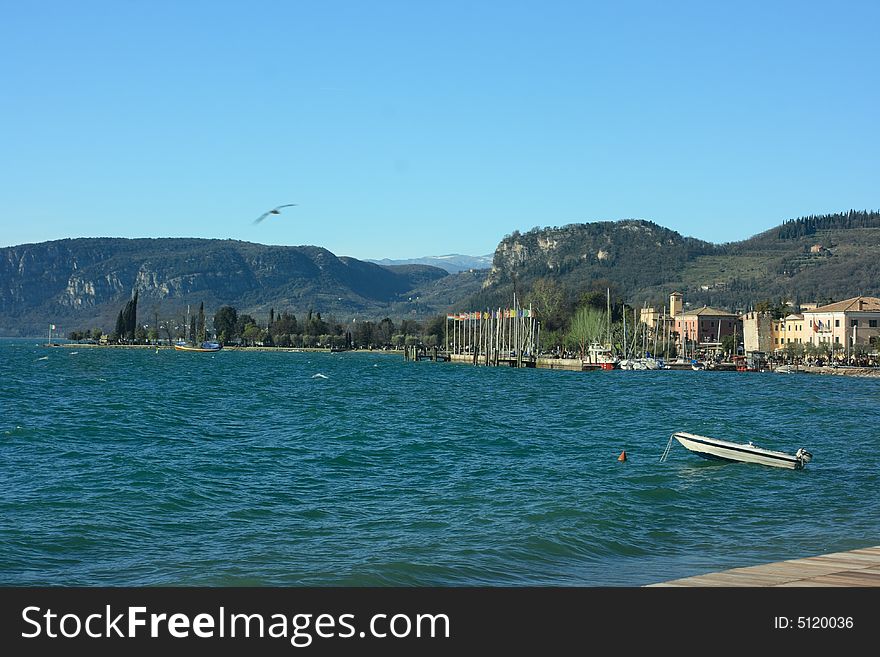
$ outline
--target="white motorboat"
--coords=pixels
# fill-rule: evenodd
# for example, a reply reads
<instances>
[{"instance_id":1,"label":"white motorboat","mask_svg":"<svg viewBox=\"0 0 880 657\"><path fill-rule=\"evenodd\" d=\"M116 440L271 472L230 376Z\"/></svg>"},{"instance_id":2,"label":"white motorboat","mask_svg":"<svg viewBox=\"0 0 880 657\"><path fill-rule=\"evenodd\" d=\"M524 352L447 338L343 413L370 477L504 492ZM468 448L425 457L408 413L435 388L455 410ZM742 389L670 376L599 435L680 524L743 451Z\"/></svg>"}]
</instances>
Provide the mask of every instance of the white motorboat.
<instances>
[{"instance_id":1,"label":"white motorboat","mask_svg":"<svg viewBox=\"0 0 880 657\"><path fill-rule=\"evenodd\" d=\"M614 370L618 364L618 359L612 353L611 348L605 345L597 343L589 344L588 350L589 352L589 359L588 363L599 364L602 370Z\"/></svg>"},{"instance_id":2,"label":"white motorboat","mask_svg":"<svg viewBox=\"0 0 880 657\"><path fill-rule=\"evenodd\" d=\"M765 449L755 445L750 441L744 444L732 442L685 432L676 432L671 436L665 452L661 458L661 462L666 460L674 439L687 449L704 458L736 462L754 463L776 467L792 469L802 469L812 458L812 454L801 447L794 455L778 451Z\"/></svg>"},{"instance_id":3,"label":"white motorboat","mask_svg":"<svg viewBox=\"0 0 880 657\"><path fill-rule=\"evenodd\" d=\"M664 369L663 361L653 358L636 358L634 359L628 359L620 360L618 364L619 369L624 370L657 370Z\"/></svg>"}]
</instances>

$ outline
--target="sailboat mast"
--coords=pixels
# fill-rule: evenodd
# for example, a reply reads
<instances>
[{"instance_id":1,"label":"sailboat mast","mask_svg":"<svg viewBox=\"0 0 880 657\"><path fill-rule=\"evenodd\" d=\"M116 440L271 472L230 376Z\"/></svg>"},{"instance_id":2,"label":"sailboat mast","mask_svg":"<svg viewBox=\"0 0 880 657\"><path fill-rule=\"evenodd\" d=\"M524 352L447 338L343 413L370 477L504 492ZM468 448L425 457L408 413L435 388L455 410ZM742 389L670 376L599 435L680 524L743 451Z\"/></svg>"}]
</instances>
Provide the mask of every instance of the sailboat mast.
<instances>
[{"instance_id":1,"label":"sailboat mast","mask_svg":"<svg viewBox=\"0 0 880 657\"><path fill-rule=\"evenodd\" d=\"M658 336L658 330L659 328L655 320L653 328L653 338L652 357L656 359L657 358ZM652 318L654 317L654 313L652 311Z\"/></svg>"},{"instance_id":2,"label":"sailboat mast","mask_svg":"<svg viewBox=\"0 0 880 657\"><path fill-rule=\"evenodd\" d=\"M633 311L633 340L632 349L634 357L638 357L637 354L639 331L639 328L637 320L637 310L634 306Z\"/></svg>"},{"instance_id":3,"label":"sailboat mast","mask_svg":"<svg viewBox=\"0 0 880 657\"><path fill-rule=\"evenodd\" d=\"M607 296L607 322L606 335L607 345L610 350L611 344L611 315L610 292L610 287L606 288Z\"/></svg>"},{"instance_id":4,"label":"sailboat mast","mask_svg":"<svg viewBox=\"0 0 880 657\"><path fill-rule=\"evenodd\" d=\"M664 334L664 359L669 360L669 337L670 329L669 327L670 323L667 317L666 307L664 304L663 314Z\"/></svg>"}]
</instances>

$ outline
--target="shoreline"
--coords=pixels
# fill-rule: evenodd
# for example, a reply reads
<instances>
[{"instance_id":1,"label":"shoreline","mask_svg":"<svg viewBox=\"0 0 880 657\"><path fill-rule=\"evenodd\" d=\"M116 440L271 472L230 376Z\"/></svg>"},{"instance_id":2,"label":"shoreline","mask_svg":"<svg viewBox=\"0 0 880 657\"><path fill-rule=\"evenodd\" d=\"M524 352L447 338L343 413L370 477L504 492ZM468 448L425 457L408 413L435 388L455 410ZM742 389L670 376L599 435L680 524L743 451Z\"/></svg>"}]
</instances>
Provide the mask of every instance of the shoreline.
<instances>
[{"instance_id":1,"label":"shoreline","mask_svg":"<svg viewBox=\"0 0 880 657\"><path fill-rule=\"evenodd\" d=\"M332 351L330 349L313 347L309 348L253 346L255 347L224 346L222 351L270 352L305 353L342 353L346 352L363 353L373 353L395 355L403 355L403 350L357 349L344 350L344 352ZM173 345L115 344L94 344L67 342L68 343L43 344L43 346L54 348L58 347L67 348L102 348L125 349L144 349L170 351L174 351Z\"/></svg>"},{"instance_id":2,"label":"shoreline","mask_svg":"<svg viewBox=\"0 0 880 657\"><path fill-rule=\"evenodd\" d=\"M232 351L295 353L370 353L388 355L403 355L405 350L359 349L353 349L340 351L332 351L327 348L308 347L224 346L223 350ZM799 365L793 373L799 373L868 378L880 378L880 367L876 368L848 366L825 366ZM173 350L173 345L94 344L68 342L43 345L49 347L78 348L150 349ZM572 359L559 359L541 358L541 369L577 370ZM463 361L454 360L450 362L461 364L471 364L471 357ZM716 371L725 372L729 370L723 369ZM768 370L769 373L777 373L772 370Z\"/></svg>"},{"instance_id":3,"label":"shoreline","mask_svg":"<svg viewBox=\"0 0 880 657\"><path fill-rule=\"evenodd\" d=\"M828 366L799 366L797 372L801 372L811 374L820 374L842 376L851 376L869 378L873 378L880 377L880 368L875 368L851 366L840 366L836 367Z\"/></svg>"}]
</instances>

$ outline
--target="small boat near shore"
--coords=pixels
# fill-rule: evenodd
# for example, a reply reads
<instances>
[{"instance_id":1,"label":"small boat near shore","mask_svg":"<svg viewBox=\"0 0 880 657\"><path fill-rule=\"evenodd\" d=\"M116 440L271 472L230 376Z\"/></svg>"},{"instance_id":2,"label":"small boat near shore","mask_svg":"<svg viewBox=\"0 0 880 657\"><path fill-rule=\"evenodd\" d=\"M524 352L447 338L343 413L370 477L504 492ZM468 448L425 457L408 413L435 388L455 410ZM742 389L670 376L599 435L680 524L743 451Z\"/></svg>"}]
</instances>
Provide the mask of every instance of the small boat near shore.
<instances>
[{"instance_id":1,"label":"small boat near shore","mask_svg":"<svg viewBox=\"0 0 880 657\"><path fill-rule=\"evenodd\" d=\"M216 352L222 350L222 345L217 342L206 341L198 345L190 345L183 343L177 343L174 345L174 349L179 351L198 352Z\"/></svg>"},{"instance_id":2,"label":"small boat near shore","mask_svg":"<svg viewBox=\"0 0 880 657\"><path fill-rule=\"evenodd\" d=\"M665 461L673 444L673 440L677 440L682 446L703 458L724 461L753 463L770 466L792 469L801 469L813 458L811 453L800 447L794 455L782 452L763 448L755 445L750 441L744 444L719 439L685 432L677 432L672 434L660 462Z\"/></svg>"},{"instance_id":3,"label":"small boat near shore","mask_svg":"<svg viewBox=\"0 0 880 657\"><path fill-rule=\"evenodd\" d=\"M584 362L587 364L598 364L602 370L612 370L618 367L618 359L612 353L611 348L606 345L597 343L589 344L588 350L589 354L589 360Z\"/></svg>"}]
</instances>

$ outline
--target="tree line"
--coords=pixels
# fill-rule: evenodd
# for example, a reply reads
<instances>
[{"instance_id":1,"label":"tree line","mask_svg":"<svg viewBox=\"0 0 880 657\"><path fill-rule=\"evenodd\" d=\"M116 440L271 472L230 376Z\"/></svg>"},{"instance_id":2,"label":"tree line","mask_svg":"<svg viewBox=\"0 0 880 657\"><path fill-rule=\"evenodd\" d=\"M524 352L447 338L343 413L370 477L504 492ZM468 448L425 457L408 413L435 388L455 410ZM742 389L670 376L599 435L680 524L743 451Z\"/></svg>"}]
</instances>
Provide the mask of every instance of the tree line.
<instances>
[{"instance_id":1,"label":"tree line","mask_svg":"<svg viewBox=\"0 0 880 657\"><path fill-rule=\"evenodd\" d=\"M214 316L214 328L218 340L225 344L255 345L285 347L316 347L348 349L356 348L365 349L400 348L406 345L423 344L430 346L441 346L445 319L438 316L423 323L409 319L403 319L396 323L388 316L379 321L366 320L343 324L332 317L325 319L320 312L308 311L305 317L299 318L287 311L276 314L274 307L270 309L268 321L262 325L250 314L239 314L235 307L226 305L220 308Z\"/></svg>"},{"instance_id":2,"label":"tree line","mask_svg":"<svg viewBox=\"0 0 880 657\"><path fill-rule=\"evenodd\" d=\"M447 334L446 315L435 316L421 322L412 319L392 320L389 316L377 321L367 320L344 323L310 310L301 318L288 311L278 313L271 307L267 320L262 321L229 305L221 306L213 316L213 330L209 331L203 302L195 315L181 320L160 322L157 312L151 325L139 325L137 321L138 292L137 290L118 315L115 330L107 336L108 342L155 343L164 337L169 343L179 339L197 343L213 337L224 345L353 349L397 349L413 345L444 348ZM523 307L532 306L541 324L541 348L547 352L579 354L583 358L592 343L608 344L618 353L628 353L635 348L634 338L638 311L626 305L616 294L612 297L608 316L611 283L596 280L591 287L573 299L557 280L542 277L534 283L524 299ZM75 331L68 334L70 339L100 339L104 332L99 328L81 332ZM628 331L624 331L624 313L627 317Z\"/></svg>"},{"instance_id":3,"label":"tree line","mask_svg":"<svg viewBox=\"0 0 880 657\"><path fill-rule=\"evenodd\" d=\"M348 349L357 348L367 349L400 348L409 345L442 346L445 333L445 316L437 316L421 322L412 319L392 320L389 316L377 321L366 320L343 323L332 317L324 318L321 313L310 310L300 319L288 311L277 313L271 307L268 319L261 322L250 314L240 313L234 306L224 305L213 315L213 330L209 330L203 302L197 312L188 318L160 321L156 311L151 324L139 324L137 319L138 295L136 290L132 297L119 312L114 331L106 335L101 328L69 332L67 338L74 340L100 340L103 336L108 342L142 344L155 343L162 339L172 342L176 340L198 343L213 338L226 345L235 344L244 346L313 347Z\"/></svg>"},{"instance_id":4,"label":"tree line","mask_svg":"<svg viewBox=\"0 0 880 657\"><path fill-rule=\"evenodd\" d=\"M867 228L875 228L880 227L880 212L864 210L859 211L851 210L849 212L820 215L811 215L790 220L783 223L777 230L777 238L782 239L794 239L814 234L820 230Z\"/></svg>"}]
</instances>

